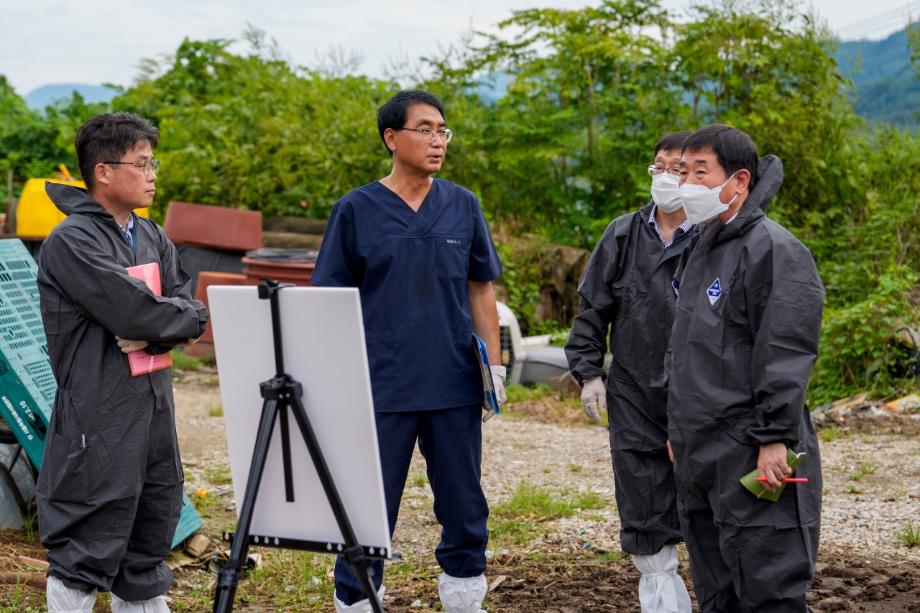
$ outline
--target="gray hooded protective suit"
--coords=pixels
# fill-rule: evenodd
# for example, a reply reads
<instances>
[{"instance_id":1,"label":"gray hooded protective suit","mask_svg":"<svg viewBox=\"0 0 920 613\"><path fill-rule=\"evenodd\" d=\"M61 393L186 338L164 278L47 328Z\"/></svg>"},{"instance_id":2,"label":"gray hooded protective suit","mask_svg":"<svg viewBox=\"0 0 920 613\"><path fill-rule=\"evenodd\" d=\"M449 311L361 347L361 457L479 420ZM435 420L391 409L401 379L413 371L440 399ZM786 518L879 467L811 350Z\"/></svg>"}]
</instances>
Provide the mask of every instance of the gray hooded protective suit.
<instances>
[{"instance_id":1,"label":"gray hooded protective suit","mask_svg":"<svg viewBox=\"0 0 920 613\"><path fill-rule=\"evenodd\" d=\"M576 317L565 350L571 371L580 383L604 375L603 366L608 334L613 358L607 383L607 394L611 453L615 476L615 492L621 523L620 541L624 551L639 555L654 555L665 545L681 541L672 466L665 447L667 436L667 395L664 372L664 361L672 325L675 300L672 282L681 254L689 242L689 234L681 236L666 249L648 221L654 206L650 203L638 211L624 215L611 222L595 248L579 286L580 312Z\"/></svg>"},{"instance_id":2,"label":"gray hooded protective suit","mask_svg":"<svg viewBox=\"0 0 920 613\"><path fill-rule=\"evenodd\" d=\"M766 218L764 211L782 184L782 163L770 155L760 161L757 181L738 216L727 225L716 219L690 240L676 279L678 295L669 361L668 431L675 455L675 470L681 514L700 611L806 611L805 594L812 579L818 539L822 485L817 439L805 405L805 394L818 346L825 292L809 250L780 225ZM810 478L810 484L788 485L777 503L757 499L738 482L741 476L756 468L760 445L777 442L809 455L795 475Z\"/></svg>"},{"instance_id":3,"label":"gray hooded protective suit","mask_svg":"<svg viewBox=\"0 0 920 613\"><path fill-rule=\"evenodd\" d=\"M38 285L49 353L58 388L36 492L41 542L48 548L49 572L73 589L111 591L127 601L145 600L162 594L172 583L172 574L163 562L168 554L180 511L183 476L176 437L170 370L134 377L114 337L150 341L149 353L164 352L187 339L202 335L208 311L192 297L188 276L181 270L175 248L159 226L134 215L136 246L133 250L114 218L85 191L71 186L47 184L46 189L53 202L70 217L61 222L44 242L39 259ZM163 297L154 296L142 281L129 277L125 268L154 261L160 264Z\"/></svg>"}]
</instances>

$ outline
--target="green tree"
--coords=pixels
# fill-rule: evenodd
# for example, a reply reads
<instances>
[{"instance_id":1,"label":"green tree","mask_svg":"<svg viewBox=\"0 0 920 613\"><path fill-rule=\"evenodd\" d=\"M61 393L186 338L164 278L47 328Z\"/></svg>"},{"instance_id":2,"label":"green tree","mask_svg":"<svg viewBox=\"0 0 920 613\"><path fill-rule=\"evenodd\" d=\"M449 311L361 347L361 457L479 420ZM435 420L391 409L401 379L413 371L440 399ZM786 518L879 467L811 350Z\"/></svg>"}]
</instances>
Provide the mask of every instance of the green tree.
<instances>
[{"instance_id":1,"label":"green tree","mask_svg":"<svg viewBox=\"0 0 920 613\"><path fill-rule=\"evenodd\" d=\"M859 146L853 144L852 135L861 123L844 95L848 86L830 53L833 43L829 32L810 15L797 9L798 4L787 0L747 2L729 0L715 5L696 6L689 22L681 26L674 49L675 71L691 104L695 124L724 122L749 133L762 152L778 155L785 163L786 175L782 192L770 212L805 233L807 239L842 221L849 206L863 196L866 169L858 160Z\"/></svg>"},{"instance_id":2,"label":"green tree","mask_svg":"<svg viewBox=\"0 0 920 613\"><path fill-rule=\"evenodd\" d=\"M77 128L90 117L104 111L107 107L104 103L89 104L76 92L70 98L49 106L42 112L31 110L22 98L16 94L5 78L0 74L0 171L3 177L0 193L6 199L6 175L9 170L13 171L14 185L19 186L29 177L45 177L54 174L60 164L65 164L74 175L78 175L74 145L74 138Z\"/></svg>"},{"instance_id":3,"label":"green tree","mask_svg":"<svg viewBox=\"0 0 920 613\"><path fill-rule=\"evenodd\" d=\"M466 58L464 70L451 71L436 63L440 76L459 81L469 88L493 76L508 80L507 92L485 112L476 109L484 127L475 134L475 149L487 152L488 162L480 164L488 176L472 180L481 190L487 209L502 219L512 219L527 229L539 229L564 242L590 246L611 217L635 207L647 193L648 179L645 170L652 146L662 133L682 126L685 117L677 92L672 89L666 44L672 30L668 15L656 0L607 0L599 6L576 10L540 9L521 11L499 24L501 33L490 36Z\"/></svg>"},{"instance_id":4,"label":"green tree","mask_svg":"<svg viewBox=\"0 0 920 613\"><path fill-rule=\"evenodd\" d=\"M392 85L363 77L347 76L330 79L314 71L292 67L258 36L249 38L253 48L249 55L236 55L228 50L231 40L183 41L176 53L167 72L145 80L112 102L117 109L135 111L156 121L163 137L157 155L164 161L159 182L159 207L174 199L261 210L265 213L326 217L335 201L352 188L380 176L388 164L374 121L377 106L392 92Z\"/></svg>"}]
</instances>

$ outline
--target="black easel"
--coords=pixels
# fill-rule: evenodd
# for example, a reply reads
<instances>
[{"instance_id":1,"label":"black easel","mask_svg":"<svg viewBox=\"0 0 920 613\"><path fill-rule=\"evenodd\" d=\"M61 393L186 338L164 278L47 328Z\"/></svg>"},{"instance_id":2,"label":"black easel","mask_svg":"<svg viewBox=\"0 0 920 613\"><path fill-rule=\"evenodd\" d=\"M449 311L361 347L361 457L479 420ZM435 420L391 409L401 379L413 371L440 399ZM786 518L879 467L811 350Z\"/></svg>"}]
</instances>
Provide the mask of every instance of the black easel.
<instances>
[{"instance_id":1,"label":"black easel","mask_svg":"<svg viewBox=\"0 0 920 613\"><path fill-rule=\"evenodd\" d=\"M231 611L237 585L246 561L250 539L250 528L259 487L268 454L276 419L280 419L286 499L289 503L294 501L288 420L288 408L293 413L344 540L344 548L339 548L361 583L375 613L383 613L383 609L373 585L369 560L378 556L369 555L357 540L312 428L301 400L303 391L301 384L286 373L284 369L278 295L281 289L292 286L265 279L258 286L259 299L270 299L276 370L274 378L260 384L263 406L245 493L232 543L229 561L219 573L215 594L213 612L227 613ZM274 538L260 540L256 536L254 543L294 548L313 549L309 546L298 546L298 542Z\"/></svg>"}]
</instances>

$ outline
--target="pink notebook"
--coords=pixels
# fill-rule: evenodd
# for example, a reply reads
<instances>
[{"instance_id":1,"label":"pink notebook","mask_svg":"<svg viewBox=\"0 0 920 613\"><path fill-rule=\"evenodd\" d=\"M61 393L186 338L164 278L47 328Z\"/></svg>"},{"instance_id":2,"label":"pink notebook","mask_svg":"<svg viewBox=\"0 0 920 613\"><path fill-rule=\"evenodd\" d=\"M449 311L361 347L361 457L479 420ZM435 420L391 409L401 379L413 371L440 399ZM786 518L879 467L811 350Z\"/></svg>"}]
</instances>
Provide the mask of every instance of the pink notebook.
<instances>
[{"instance_id":1,"label":"pink notebook","mask_svg":"<svg viewBox=\"0 0 920 613\"><path fill-rule=\"evenodd\" d=\"M138 376L169 368L174 364L169 353L151 355L142 349L127 354L132 376ZM157 262L130 267L126 269L130 276L144 281L153 294L158 296L162 295L160 268Z\"/></svg>"}]
</instances>

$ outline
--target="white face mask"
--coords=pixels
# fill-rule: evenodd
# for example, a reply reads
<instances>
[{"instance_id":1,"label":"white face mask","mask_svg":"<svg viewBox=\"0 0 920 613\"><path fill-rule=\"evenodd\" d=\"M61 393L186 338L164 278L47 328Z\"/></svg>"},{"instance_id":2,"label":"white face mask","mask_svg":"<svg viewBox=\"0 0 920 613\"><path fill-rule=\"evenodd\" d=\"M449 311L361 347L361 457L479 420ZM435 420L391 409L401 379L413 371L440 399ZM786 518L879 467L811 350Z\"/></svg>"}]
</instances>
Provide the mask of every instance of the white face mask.
<instances>
[{"instance_id":1,"label":"white face mask","mask_svg":"<svg viewBox=\"0 0 920 613\"><path fill-rule=\"evenodd\" d=\"M672 213L678 210L682 205L679 182L680 178L666 171L652 177L651 193L654 203L665 213Z\"/></svg>"},{"instance_id":2,"label":"white face mask","mask_svg":"<svg viewBox=\"0 0 920 613\"><path fill-rule=\"evenodd\" d=\"M704 185L685 183L679 187L681 201L689 221L693 225L707 222L727 211L738 195L736 194L729 203L722 203L720 199L721 189L734 177L734 173L722 184L713 188L709 188Z\"/></svg>"}]
</instances>

